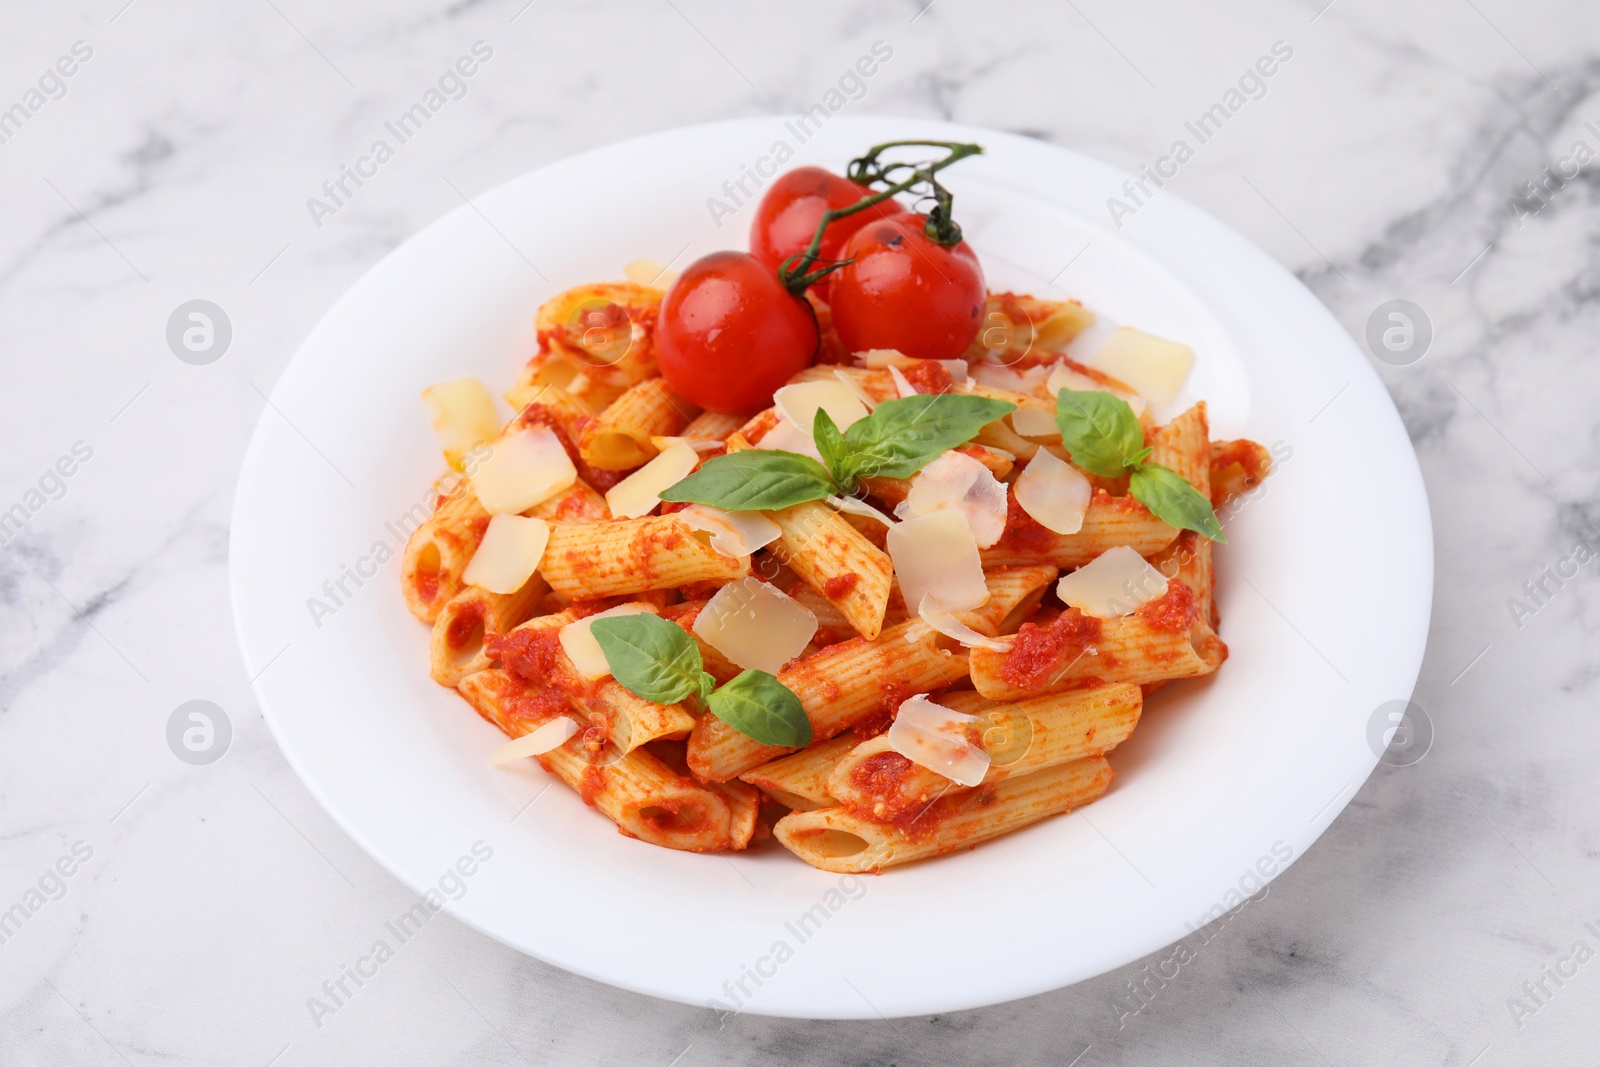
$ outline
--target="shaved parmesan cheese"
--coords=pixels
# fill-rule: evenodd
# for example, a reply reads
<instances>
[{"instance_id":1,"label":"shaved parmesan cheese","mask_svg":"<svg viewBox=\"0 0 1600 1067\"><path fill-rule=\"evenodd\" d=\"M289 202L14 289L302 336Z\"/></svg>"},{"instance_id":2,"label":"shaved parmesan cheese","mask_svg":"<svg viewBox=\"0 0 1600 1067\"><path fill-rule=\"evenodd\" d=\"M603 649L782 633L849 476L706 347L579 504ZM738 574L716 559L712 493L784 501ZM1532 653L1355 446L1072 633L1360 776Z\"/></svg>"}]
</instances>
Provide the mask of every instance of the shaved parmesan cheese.
<instances>
[{"instance_id":1,"label":"shaved parmesan cheese","mask_svg":"<svg viewBox=\"0 0 1600 1067\"><path fill-rule=\"evenodd\" d=\"M699 452L711 451L724 446L725 442L713 439L675 436L653 436L649 439L658 452L664 451L673 444L681 443Z\"/></svg>"},{"instance_id":2,"label":"shaved parmesan cheese","mask_svg":"<svg viewBox=\"0 0 1600 1067\"><path fill-rule=\"evenodd\" d=\"M805 455L822 463L822 458L809 431L802 431L781 414L774 427L766 432L753 447L758 449L781 450Z\"/></svg>"},{"instance_id":3,"label":"shaved parmesan cheese","mask_svg":"<svg viewBox=\"0 0 1600 1067\"><path fill-rule=\"evenodd\" d=\"M894 349L875 349L857 352L853 354L859 366L871 369L898 368L905 370L924 361L919 358L908 356ZM970 378L969 366L966 360L957 358L934 360L945 368L953 383L967 382Z\"/></svg>"},{"instance_id":4,"label":"shaved parmesan cheese","mask_svg":"<svg viewBox=\"0 0 1600 1067\"><path fill-rule=\"evenodd\" d=\"M966 647L980 647L999 652L1009 651L1013 641L991 638L968 626L938 603L937 599L930 595L923 597L918 612L919 617L936 631L959 642Z\"/></svg>"},{"instance_id":5,"label":"shaved parmesan cheese","mask_svg":"<svg viewBox=\"0 0 1600 1067\"><path fill-rule=\"evenodd\" d=\"M812 612L778 589L753 577L745 577L724 585L700 611L693 626L693 632L739 667L777 674L784 665L802 652L816 632L818 622Z\"/></svg>"},{"instance_id":6,"label":"shaved parmesan cheese","mask_svg":"<svg viewBox=\"0 0 1600 1067\"><path fill-rule=\"evenodd\" d=\"M1189 346L1167 340L1134 328L1125 326L1118 329L1092 359L1094 368L1125 382L1142 396L1159 403L1172 399L1180 389L1194 362L1194 352Z\"/></svg>"},{"instance_id":7,"label":"shaved parmesan cheese","mask_svg":"<svg viewBox=\"0 0 1600 1067\"><path fill-rule=\"evenodd\" d=\"M1148 406L1144 399L1136 395L1111 388L1106 384L1072 369L1064 364L1058 364L1051 373L1047 383L1047 389L1050 397L1055 398L1063 388L1073 391L1098 391L1109 392L1128 403L1136 416L1142 415Z\"/></svg>"},{"instance_id":8,"label":"shaved parmesan cheese","mask_svg":"<svg viewBox=\"0 0 1600 1067\"><path fill-rule=\"evenodd\" d=\"M1063 577L1057 584L1057 594L1063 602L1089 615L1104 619L1117 618L1130 614L1144 604L1161 597L1167 591L1168 579L1129 546L1118 546L1108 550L1091 562Z\"/></svg>"},{"instance_id":9,"label":"shaved parmesan cheese","mask_svg":"<svg viewBox=\"0 0 1600 1067\"><path fill-rule=\"evenodd\" d=\"M1010 416L1012 427L1020 436L1036 438L1058 438L1062 435L1056 423L1053 411L1043 406L1024 405L1017 408Z\"/></svg>"},{"instance_id":10,"label":"shaved parmesan cheese","mask_svg":"<svg viewBox=\"0 0 1600 1067\"><path fill-rule=\"evenodd\" d=\"M633 283L650 288L665 290L669 288L678 277L678 272L670 270L667 265L653 259L643 258L630 261L623 268L625 277Z\"/></svg>"},{"instance_id":11,"label":"shaved parmesan cheese","mask_svg":"<svg viewBox=\"0 0 1600 1067\"><path fill-rule=\"evenodd\" d=\"M500 420L488 388L477 378L465 377L433 385L422 391L421 397L447 461L454 470L461 471L464 456L480 444L494 440L500 429Z\"/></svg>"},{"instance_id":12,"label":"shaved parmesan cheese","mask_svg":"<svg viewBox=\"0 0 1600 1067\"><path fill-rule=\"evenodd\" d=\"M778 539L781 534L781 528L765 515L759 511L731 512L706 505L694 504L675 513L676 517L696 531L709 534L709 544L714 551L729 557L747 556Z\"/></svg>"},{"instance_id":13,"label":"shaved parmesan cheese","mask_svg":"<svg viewBox=\"0 0 1600 1067\"><path fill-rule=\"evenodd\" d=\"M1013 489L1019 506L1040 525L1057 534L1073 534L1080 531L1094 489L1084 474L1042 447L1016 479Z\"/></svg>"},{"instance_id":14,"label":"shaved parmesan cheese","mask_svg":"<svg viewBox=\"0 0 1600 1067\"><path fill-rule=\"evenodd\" d=\"M611 669L602 649L590 628L595 620L656 612L654 606L641 602L620 605L576 621L561 628L558 635L559 642L581 676L591 681L611 675Z\"/></svg>"},{"instance_id":15,"label":"shaved parmesan cheese","mask_svg":"<svg viewBox=\"0 0 1600 1067\"><path fill-rule=\"evenodd\" d=\"M973 378L981 385L1016 392L1033 395L1044 385L1048 374L1048 366L1040 364L1019 372L1007 367L984 363L980 363L972 371Z\"/></svg>"},{"instance_id":16,"label":"shaved parmesan cheese","mask_svg":"<svg viewBox=\"0 0 1600 1067\"><path fill-rule=\"evenodd\" d=\"M833 372L836 378L848 388L862 403L870 411L877 406L877 400L853 378L847 370L842 368L835 368Z\"/></svg>"},{"instance_id":17,"label":"shaved parmesan cheese","mask_svg":"<svg viewBox=\"0 0 1600 1067\"><path fill-rule=\"evenodd\" d=\"M510 594L522 588L541 564L549 536L549 526L543 519L503 513L493 515L476 550L462 575L463 582L499 594Z\"/></svg>"},{"instance_id":18,"label":"shaved parmesan cheese","mask_svg":"<svg viewBox=\"0 0 1600 1067\"><path fill-rule=\"evenodd\" d=\"M958 510L942 509L910 518L888 529L886 543L906 605L921 605L924 596L931 594L948 610L967 610L983 605L989 596L973 531L965 517Z\"/></svg>"},{"instance_id":19,"label":"shaved parmesan cheese","mask_svg":"<svg viewBox=\"0 0 1600 1067\"><path fill-rule=\"evenodd\" d=\"M852 353L858 365L872 369L881 369L891 366L907 366L915 361L913 357L907 356L895 349L871 349Z\"/></svg>"},{"instance_id":20,"label":"shaved parmesan cheese","mask_svg":"<svg viewBox=\"0 0 1600 1067\"><path fill-rule=\"evenodd\" d=\"M824 379L783 386L774 393L774 402L779 412L794 426L810 436L816 412L819 408L826 410L838 429L842 431L868 414L866 407L850 388L837 380Z\"/></svg>"},{"instance_id":21,"label":"shaved parmesan cheese","mask_svg":"<svg viewBox=\"0 0 1600 1067\"><path fill-rule=\"evenodd\" d=\"M968 362L962 359L942 359L936 361L944 366L951 379L952 383L963 383L970 381L970 368Z\"/></svg>"},{"instance_id":22,"label":"shaved parmesan cheese","mask_svg":"<svg viewBox=\"0 0 1600 1067\"><path fill-rule=\"evenodd\" d=\"M895 385L898 397L902 399L917 395L917 391L909 382L899 367L891 364L888 368L891 378Z\"/></svg>"},{"instance_id":23,"label":"shaved parmesan cheese","mask_svg":"<svg viewBox=\"0 0 1600 1067\"><path fill-rule=\"evenodd\" d=\"M978 717L961 713L935 703L922 693L901 703L887 736L889 747L912 762L964 786L972 787L981 784L990 766L990 754L969 741L969 728L981 722Z\"/></svg>"},{"instance_id":24,"label":"shaved parmesan cheese","mask_svg":"<svg viewBox=\"0 0 1600 1067\"><path fill-rule=\"evenodd\" d=\"M693 448L681 442L675 442L607 492L605 498L612 517L620 519L637 518L647 515L659 505L661 493L687 476L698 463L698 457Z\"/></svg>"},{"instance_id":25,"label":"shaved parmesan cheese","mask_svg":"<svg viewBox=\"0 0 1600 1067\"><path fill-rule=\"evenodd\" d=\"M958 512L968 523L978 547L991 547L999 540L1004 530L1007 506L1006 488L983 463L964 453L947 451L923 468L913 479L907 496L895 509L896 518L904 519L948 509Z\"/></svg>"},{"instance_id":26,"label":"shaved parmesan cheese","mask_svg":"<svg viewBox=\"0 0 1600 1067\"><path fill-rule=\"evenodd\" d=\"M876 520L887 526L895 526L895 521L878 509L857 498L835 495L827 498L827 502L840 511Z\"/></svg>"},{"instance_id":27,"label":"shaved parmesan cheese","mask_svg":"<svg viewBox=\"0 0 1600 1067\"><path fill-rule=\"evenodd\" d=\"M501 765L522 758L540 755L558 748L579 731L578 724L570 717L563 715L541 725L531 732L499 747L489 758L488 765Z\"/></svg>"},{"instance_id":28,"label":"shaved parmesan cheese","mask_svg":"<svg viewBox=\"0 0 1600 1067\"><path fill-rule=\"evenodd\" d=\"M577 479L576 469L559 439L549 427L537 426L511 431L500 438L470 477L478 500L490 514L520 513L571 487Z\"/></svg>"}]
</instances>

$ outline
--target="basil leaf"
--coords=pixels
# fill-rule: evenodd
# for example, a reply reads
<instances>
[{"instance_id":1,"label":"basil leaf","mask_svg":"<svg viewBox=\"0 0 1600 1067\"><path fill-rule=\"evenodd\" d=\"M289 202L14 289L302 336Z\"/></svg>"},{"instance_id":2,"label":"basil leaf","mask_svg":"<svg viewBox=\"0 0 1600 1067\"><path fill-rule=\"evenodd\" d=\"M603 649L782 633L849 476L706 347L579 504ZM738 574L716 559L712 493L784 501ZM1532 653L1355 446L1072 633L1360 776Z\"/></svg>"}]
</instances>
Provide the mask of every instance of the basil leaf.
<instances>
[{"instance_id":1,"label":"basil leaf","mask_svg":"<svg viewBox=\"0 0 1600 1067\"><path fill-rule=\"evenodd\" d=\"M813 741L813 730L797 696L770 673L750 668L744 671L712 694L708 702L708 711L737 731L763 744L795 748L807 746Z\"/></svg>"},{"instance_id":2,"label":"basil leaf","mask_svg":"<svg viewBox=\"0 0 1600 1067\"><path fill-rule=\"evenodd\" d=\"M849 453L849 474L863 476L910 477L943 452L968 442L986 425L1016 409L1011 402L963 394L922 394L881 403L866 417L853 423L842 436Z\"/></svg>"},{"instance_id":3,"label":"basil leaf","mask_svg":"<svg viewBox=\"0 0 1600 1067\"><path fill-rule=\"evenodd\" d=\"M1143 504L1155 515L1172 526L1195 531L1212 541L1226 544L1221 525L1209 501L1185 479L1170 469L1158 464L1144 463L1130 476L1129 494Z\"/></svg>"},{"instance_id":4,"label":"basil leaf","mask_svg":"<svg viewBox=\"0 0 1600 1067\"><path fill-rule=\"evenodd\" d=\"M809 501L823 499L836 491L827 469L808 457L779 450L748 449L709 459L698 470L661 493L663 501L700 503L732 511L774 510Z\"/></svg>"},{"instance_id":5,"label":"basil leaf","mask_svg":"<svg viewBox=\"0 0 1600 1067\"><path fill-rule=\"evenodd\" d=\"M816 446L835 482L844 493L853 490L853 476L849 468L850 453L841 433L827 411L819 405L814 416L813 437Z\"/></svg>"},{"instance_id":6,"label":"basil leaf","mask_svg":"<svg viewBox=\"0 0 1600 1067\"><path fill-rule=\"evenodd\" d=\"M591 632L599 644L617 682L643 699L662 704L676 703L702 690L703 662L698 646L688 633L676 624L650 613L599 619L591 624Z\"/></svg>"},{"instance_id":7,"label":"basil leaf","mask_svg":"<svg viewBox=\"0 0 1600 1067\"><path fill-rule=\"evenodd\" d=\"M1127 402L1107 392L1061 389L1057 399L1056 423L1073 463L1095 475L1110 478L1118 477L1137 466L1149 452L1145 448L1142 428Z\"/></svg>"}]
</instances>

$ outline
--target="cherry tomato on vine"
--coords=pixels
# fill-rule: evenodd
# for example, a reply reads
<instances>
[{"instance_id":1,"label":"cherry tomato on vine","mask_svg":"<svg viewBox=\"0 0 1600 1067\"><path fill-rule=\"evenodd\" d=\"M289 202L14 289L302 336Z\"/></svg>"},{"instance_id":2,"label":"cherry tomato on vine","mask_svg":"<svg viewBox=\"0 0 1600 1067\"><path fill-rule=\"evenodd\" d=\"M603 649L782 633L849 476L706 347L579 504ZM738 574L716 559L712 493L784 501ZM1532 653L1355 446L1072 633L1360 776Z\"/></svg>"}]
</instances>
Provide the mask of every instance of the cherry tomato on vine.
<instances>
[{"instance_id":1,"label":"cherry tomato on vine","mask_svg":"<svg viewBox=\"0 0 1600 1067\"><path fill-rule=\"evenodd\" d=\"M750 232L750 253L776 271L786 260L807 250L825 211L846 207L877 192L820 167L804 166L786 172L773 182L760 202ZM874 220L905 213L905 208L891 199L831 223L824 232L818 255L825 260L837 258L840 247L861 227ZM818 285L826 297L828 279Z\"/></svg>"},{"instance_id":2,"label":"cherry tomato on vine","mask_svg":"<svg viewBox=\"0 0 1600 1067\"><path fill-rule=\"evenodd\" d=\"M876 220L856 232L843 246L840 256L852 262L834 273L830 301L834 326L848 352L882 348L895 349L910 357L932 359L961 357L978 333L986 301L986 285L976 256L964 241L947 248L925 234L926 217L909 213L885 220Z\"/></svg>"},{"instance_id":3,"label":"cherry tomato on vine","mask_svg":"<svg viewBox=\"0 0 1600 1067\"><path fill-rule=\"evenodd\" d=\"M707 410L729 414L749 414L771 405L773 392L815 359L820 335L810 303L786 290L774 269L745 253L725 251L708 254L688 266L662 299L655 337L658 366L669 387L684 399Z\"/></svg>"}]
</instances>

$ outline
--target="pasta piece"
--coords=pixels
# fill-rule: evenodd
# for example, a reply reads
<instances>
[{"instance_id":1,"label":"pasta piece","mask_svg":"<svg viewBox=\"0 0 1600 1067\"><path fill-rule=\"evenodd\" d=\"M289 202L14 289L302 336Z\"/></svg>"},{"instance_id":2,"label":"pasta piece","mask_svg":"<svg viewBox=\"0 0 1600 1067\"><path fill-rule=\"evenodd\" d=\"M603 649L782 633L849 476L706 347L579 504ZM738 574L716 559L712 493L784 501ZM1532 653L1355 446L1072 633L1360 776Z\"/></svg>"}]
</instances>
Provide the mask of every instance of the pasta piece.
<instances>
[{"instance_id":1,"label":"pasta piece","mask_svg":"<svg viewBox=\"0 0 1600 1067\"><path fill-rule=\"evenodd\" d=\"M777 822L773 831L780 843L812 866L835 873L866 873L971 846L1091 802L1109 789L1114 773L1103 757L1094 756L954 793L935 801L902 825L869 820L842 806L789 814Z\"/></svg>"},{"instance_id":2,"label":"pasta piece","mask_svg":"<svg viewBox=\"0 0 1600 1067\"><path fill-rule=\"evenodd\" d=\"M540 503L528 511L528 515L545 519L552 522L576 523L605 521L611 518L603 496L587 485L580 481L563 492Z\"/></svg>"},{"instance_id":3,"label":"pasta piece","mask_svg":"<svg viewBox=\"0 0 1600 1067\"><path fill-rule=\"evenodd\" d=\"M982 327L966 354L969 359L983 358L1006 365L1022 366L1051 359L1095 320L1094 314L1077 301L1051 301L1028 295L1005 292L988 294Z\"/></svg>"},{"instance_id":4,"label":"pasta piece","mask_svg":"<svg viewBox=\"0 0 1600 1067\"><path fill-rule=\"evenodd\" d=\"M603 748L597 752L585 746L583 732L566 743L535 758L543 769L556 775L577 792L584 802L612 819L624 834L666 848L702 852L743 848L735 833L735 816L724 794L674 771L650 751L637 749L619 757ZM485 670L465 677L457 689L479 714L512 738L522 736L560 714L536 686L502 670Z\"/></svg>"},{"instance_id":5,"label":"pasta piece","mask_svg":"<svg viewBox=\"0 0 1600 1067\"><path fill-rule=\"evenodd\" d=\"M658 453L651 437L679 435L700 410L671 392L661 378L651 378L633 385L587 425L576 439L585 462L598 469L617 471L629 470L647 462Z\"/></svg>"},{"instance_id":6,"label":"pasta piece","mask_svg":"<svg viewBox=\"0 0 1600 1067\"><path fill-rule=\"evenodd\" d=\"M1179 531L1156 517L1142 504L1131 497L1115 497L1098 488L1091 499L1079 531L1073 534L1055 534L1032 519L1016 501L1014 492L1010 494L1006 530L997 544L980 552L984 568L1048 562L1065 570L1085 565L1111 547L1127 545L1147 557L1160 552L1175 540Z\"/></svg>"},{"instance_id":7,"label":"pasta piece","mask_svg":"<svg viewBox=\"0 0 1600 1067\"><path fill-rule=\"evenodd\" d=\"M897 398L898 394L894 382L886 369L870 369L854 367L843 367L818 363L801 371L790 378L790 384L812 381L846 380L855 389L863 393L876 404Z\"/></svg>"},{"instance_id":8,"label":"pasta piece","mask_svg":"<svg viewBox=\"0 0 1600 1067\"><path fill-rule=\"evenodd\" d=\"M1211 497L1214 506L1218 506L1260 484L1273 470L1273 457L1267 448L1253 441L1237 439L1228 441L1212 441L1210 447L1210 469Z\"/></svg>"},{"instance_id":9,"label":"pasta piece","mask_svg":"<svg viewBox=\"0 0 1600 1067\"><path fill-rule=\"evenodd\" d=\"M681 436L690 438L723 441L746 421L739 416L709 411L703 411L684 427Z\"/></svg>"},{"instance_id":10,"label":"pasta piece","mask_svg":"<svg viewBox=\"0 0 1600 1067\"><path fill-rule=\"evenodd\" d=\"M828 778L837 762L857 747L858 739L852 734L845 734L830 740L816 743L789 756L774 760L739 775L739 780L757 787L777 802L794 810L807 811L833 806L839 802L827 791Z\"/></svg>"},{"instance_id":11,"label":"pasta piece","mask_svg":"<svg viewBox=\"0 0 1600 1067\"><path fill-rule=\"evenodd\" d=\"M1059 573L1059 568L1049 564L998 568L985 572L985 582L990 598L979 609L957 615L969 625L988 636L1014 633L1023 620L1033 613Z\"/></svg>"},{"instance_id":12,"label":"pasta piece","mask_svg":"<svg viewBox=\"0 0 1600 1067\"><path fill-rule=\"evenodd\" d=\"M1210 476L1211 458L1206 405L1204 401L1200 401L1163 426L1159 427L1148 441L1152 451L1147 461L1170 468L1191 483L1206 499L1210 499Z\"/></svg>"},{"instance_id":13,"label":"pasta piece","mask_svg":"<svg viewBox=\"0 0 1600 1067\"><path fill-rule=\"evenodd\" d=\"M941 637L917 619L884 630L876 641L859 637L827 647L793 662L776 677L796 694L812 726L815 740L827 740L878 715L886 721L900 702L915 693L942 688L968 676L967 656L944 650ZM689 764L698 778L710 781L725 781L794 750L785 747L762 745L709 714L697 720L688 745Z\"/></svg>"},{"instance_id":14,"label":"pasta piece","mask_svg":"<svg viewBox=\"0 0 1600 1067\"><path fill-rule=\"evenodd\" d=\"M870 641L881 633L894 575L891 559L830 507L815 501L769 513L782 532L773 549L775 556L838 608L858 634Z\"/></svg>"},{"instance_id":15,"label":"pasta piece","mask_svg":"<svg viewBox=\"0 0 1600 1067\"><path fill-rule=\"evenodd\" d=\"M475 586L467 586L443 606L435 622L430 637L430 675L439 684L452 687L468 674L491 666L486 647L487 638L507 632L530 617L549 588L536 575L512 594L493 593Z\"/></svg>"},{"instance_id":16,"label":"pasta piece","mask_svg":"<svg viewBox=\"0 0 1600 1067\"><path fill-rule=\"evenodd\" d=\"M1201 621L1195 596L1183 582L1171 581L1166 594L1122 618L1100 620L1070 609L1045 627L1025 623L1008 653L1001 653L979 648L970 651L971 677L976 689L991 700L1010 701L1045 692L1055 692L1114 682L1139 684L1206 674L1210 669L1192 644L1191 631Z\"/></svg>"},{"instance_id":17,"label":"pasta piece","mask_svg":"<svg viewBox=\"0 0 1600 1067\"><path fill-rule=\"evenodd\" d=\"M491 517L478 501L467 478L454 479L452 489L440 502L434 513L411 532L403 553L401 569L402 590L408 607L414 616L426 623L434 623L445 604L462 589L461 577L477 548Z\"/></svg>"},{"instance_id":18,"label":"pasta piece","mask_svg":"<svg viewBox=\"0 0 1600 1067\"><path fill-rule=\"evenodd\" d=\"M1008 704L992 704L977 694L952 694L936 701L952 710L978 716L979 743L991 758L983 780L986 784L1109 751L1131 735L1140 718L1143 696L1138 685L1118 684L1036 697ZM936 772L920 766L890 748L887 734L860 744L835 764L826 786L827 793L854 812L881 821L899 822L913 811L963 787Z\"/></svg>"},{"instance_id":19,"label":"pasta piece","mask_svg":"<svg viewBox=\"0 0 1600 1067\"><path fill-rule=\"evenodd\" d=\"M697 538L682 521L670 514L630 520L584 524L553 523L541 571L552 590L574 599L588 599L668 589L699 581L727 581L749 573L749 557L732 558L719 554Z\"/></svg>"},{"instance_id":20,"label":"pasta piece","mask_svg":"<svg viewBox=\"0 0 1600 1067\"><path fill-rule=\"evenodd\" d=\"M584 677L562 646L559 631L579 617L571 609L530 619L501 636L492 636L485 642L490 659L519 677L566 696L604 735L614 750L625 753L658 738L687 736L696 719L679 704L659 704L640 698L610 676L592 680Z\"/></svg>"},{"instance_id":21,"label":"pasta piece","mask_svg":"<svg viewBox=\"0 0 1600 1067\"><path fill-rule=\"evenodd\" d=\"M566 359L594 380L613 385L631 386L657 372L653 338L663 291L631 283L603 283L575 287L557 295L540 307L533 322L541 347Z\"/></svg>"}]
</instances>

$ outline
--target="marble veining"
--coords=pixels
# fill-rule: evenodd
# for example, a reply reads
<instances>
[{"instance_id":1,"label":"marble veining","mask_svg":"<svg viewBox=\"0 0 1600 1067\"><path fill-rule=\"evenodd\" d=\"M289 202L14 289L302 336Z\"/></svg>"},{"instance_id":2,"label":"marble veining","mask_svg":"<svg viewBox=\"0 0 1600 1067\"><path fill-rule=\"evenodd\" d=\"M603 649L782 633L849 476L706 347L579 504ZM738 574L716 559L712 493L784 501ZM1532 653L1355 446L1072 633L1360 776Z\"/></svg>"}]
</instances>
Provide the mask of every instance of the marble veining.
<instances>
[{"instance_id":1,"label":"marble veining","mask_svg":"<svg viewBox=\"0 0 1600 1067\"><path fill-rule=\"evenodd\" d=\"M1347 0L1211 5L941 1L839 6L493 0L175 5L165 0L13 5L0 44L0 110L81 41L94 52L0 147L0 339L9 385L0 395L0 513L22 500L79 440L94 452L0 547L0 912L21 904L24 921L0 929L0 1064L755 1064L1578 1064L1600 1060L1600 967L1583 953L1600 951L1600 811L1595 804L1597 565L1546 578L1578 542L1596 544L1600 382L1591 358L1600 328L1600 159L1552 182L1579 142L1600 155L1600 10L1579 0L1377 3ZM1023 132L1137 170L1277 40L1296 56L1170 183L1293 269L1358 340L1379 304L1402 297L1423 307L1435 334L1428 354L1406 367L1377 364L1419 452L1433 508L1438 568L1433 630L1416 698L1435 724L1434 748L1415 766L1381 766L1318 843L1257 900L1148 959L1072 988L989 1009L889 1022L821 1023L717 1015L610 989L521 956L448 919L428 925L349 1003L317 1025L305 1004L409 897L333 825L292 774L258 714L232 636L225 575L228 508L247 437L291 352L329 304L384 253L468 196L569 153L668 126L806 107L875 39L895 49L852 110L943 117ZM359 195L317 227L305 201L447 65L481 39L496 57ZM174 360L163 333L173 307L199 296L224 306L236 330L230 352L209 367ZM173 708L195 698L223 707L235 730L227 758L201 767L175 760L164 735Z\"/></svg>"}]
</instances>

